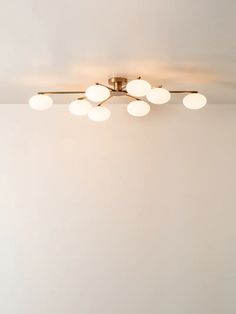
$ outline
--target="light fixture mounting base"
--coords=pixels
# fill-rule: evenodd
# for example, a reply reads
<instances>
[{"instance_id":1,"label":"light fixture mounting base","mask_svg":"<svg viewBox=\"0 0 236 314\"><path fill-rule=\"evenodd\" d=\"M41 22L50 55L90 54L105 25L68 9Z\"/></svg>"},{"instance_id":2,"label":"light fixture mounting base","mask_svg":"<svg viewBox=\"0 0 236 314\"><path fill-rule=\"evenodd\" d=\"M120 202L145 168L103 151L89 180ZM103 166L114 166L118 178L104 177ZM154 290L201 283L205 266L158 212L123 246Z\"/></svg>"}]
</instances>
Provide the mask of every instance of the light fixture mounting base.
<instances>
[{"instance_id":1,"label":"light fixture mounting base","mask_svg":"<svg viewBox=\"0 0 236 314\"><path fill-rule=\"evenodd\" d=\"M110 79L109 77L108 84L116 91L122 91L123 87L127 84L127 78L121 77L111 77Z\"/></svg>"}]
</instances>

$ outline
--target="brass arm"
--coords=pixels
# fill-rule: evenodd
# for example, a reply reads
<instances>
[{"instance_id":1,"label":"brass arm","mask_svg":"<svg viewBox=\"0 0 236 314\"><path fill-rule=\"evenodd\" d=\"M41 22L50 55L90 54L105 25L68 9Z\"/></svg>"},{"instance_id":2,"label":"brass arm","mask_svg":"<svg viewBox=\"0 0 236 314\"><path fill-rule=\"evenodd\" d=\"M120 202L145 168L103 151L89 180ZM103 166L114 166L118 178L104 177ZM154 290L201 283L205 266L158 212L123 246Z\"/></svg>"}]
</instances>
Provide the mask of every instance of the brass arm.
<instances>
[{"instance_id":1,"label":"brass arm","mask_svg":"<svg viewBox=\"0 0 236 314\"><path fill-rule=\"evenodd\" d=\"M39 95L47 95L62 94L85 94L85 91L47 91L45 92L38 92Z\"/></svg>"}]
</instances>

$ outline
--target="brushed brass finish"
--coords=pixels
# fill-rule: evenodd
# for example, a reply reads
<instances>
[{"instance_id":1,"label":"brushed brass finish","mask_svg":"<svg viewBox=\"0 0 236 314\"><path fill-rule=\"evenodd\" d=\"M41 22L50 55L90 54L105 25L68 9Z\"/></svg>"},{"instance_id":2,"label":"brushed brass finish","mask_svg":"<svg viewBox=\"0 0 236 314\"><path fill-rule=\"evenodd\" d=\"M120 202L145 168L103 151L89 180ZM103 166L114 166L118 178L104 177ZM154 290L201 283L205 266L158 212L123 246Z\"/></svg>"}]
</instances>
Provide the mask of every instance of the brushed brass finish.
<instances>
[{"instance_id":1,"label":"brushed brass finish","mask_svg":"<svg viewBox=\"0 0 236 314\"><path fill-rule=\"evenodd\" d=\"M47 91L45 92L38 92L39 95L52 95L56 94L54 95L59 94L85 94L85 91Z\"/></svg>"},{"instance_id":2,"label":"brushed brass finish","mask_svg":"<svg viewBox=\"0 0 236 314\"><path fill-rule=\"evenodd\" d=\"M112 88L116 91L122 91L125 86L127 83L127 78L121 77L111 77L110 79L109 77L108 84L114 87Z\"/></svg>"},{"instance_id":3,"label":"brushed brass finish","mask_svg":"<svg viewBox=\"0 0 236 314\"><path fill-rule=\"evenodd\" d=\"M97 106L101 106L105 103L114 96L112 95L110 96L106 99L98 104Z\"/></svg>"},{"instance_id":4,"label":"brushed brass finish","mask_svg":"<svg viewBox=\"0 0 236 314\"><path fill-rule=\"evenodd\" d=\"M42 91L44 92L39 92L36 94L43 95L49 95L66 94L85 94L85 91ZM124 93L122 92L126 93L124 90L124 89L125 86L123 84L121 89L121 86L117 86L116 90L114 87L114 89L102 84L98 83L95 84L98 85L106 87L113 92L117 92L117 96L119 96L119 92ZM198 93L198 91L194 90L171 90L168 92L173 93ZM119 84L121 83L115 82L113 83L115 84ZM127 96L131 96L129 95L127 94ZM117 89L118 88L120 89Z\"/></svg>"},{"instance_id":5,"label":"brushed brass finish","mask_svg":"<svg viewBox=\"0 0 236 314\"><path fill-rule=\"evenodd\" d=\"M95 85L97 85L102 86L107 88L111 91L115 91L116 90L106 85L96 82Z\"/></svg>"},{"instance_id":6,"label":"brushed brass finish","mask_svg":"<svg viewBox=\"0 0 236 314\"><path fill-rule=\"evenodd\" d=\"M188 91L183 91L178 90L174 91L168 91L171 93L177 93L175 94L182 93L198 93L198 91L192 91L194 90Z\"/></svg>"},{"instance_id":7,"label":"brushed brass finish","mask_svg":"<svg viewBox=\"0 0 236 314\"><path fill-rule=\"evenodd\" d=\"M97 85L103 86L109 89L111 93L109 97L103 101L98 104L98 106L102 106L105 103L111 98L115 96L124 96L137 100L141 100L141 98L138 98L128 94L126 90L125 89L128 81L127 78L121 77L112 77L108 79L108 84L113 87L111 87L104 85L100 83L94 83ZM38 92L39 95L47 95L68 94L83 94L82 96L77 98L78 99L85 99L85 91L44 91L42 92ZM172 91L168 91L173 94L192 93L198 93L198 91L192 90L170 90ZM158 85L159 88L163 87L161 86L163 85ZM136 78L141 80L141 77Z\"/></svg>"}]
</instances>

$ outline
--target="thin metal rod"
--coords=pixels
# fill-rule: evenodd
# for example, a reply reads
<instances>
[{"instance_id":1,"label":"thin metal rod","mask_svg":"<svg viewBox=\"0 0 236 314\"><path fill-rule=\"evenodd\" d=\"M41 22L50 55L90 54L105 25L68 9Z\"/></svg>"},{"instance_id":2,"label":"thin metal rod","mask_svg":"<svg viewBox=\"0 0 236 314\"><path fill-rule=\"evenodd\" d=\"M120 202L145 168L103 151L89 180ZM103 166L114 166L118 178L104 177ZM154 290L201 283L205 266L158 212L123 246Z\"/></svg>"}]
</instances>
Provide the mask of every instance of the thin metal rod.
<instances>
[{"instance_id":1,"label":"thin metal rod","mask_svg":"<svg viewBox=\"0 0 236 314\"><path fill-rule=\"evenodd\" d=\"M37 93L42 95L46 94L52 94L50 95L57 94L85 94L85 91L42 91L44 92L39 92ZM173 90L168 92L173 93L179 94L177 93L198 93L198 91L194 90L182 90L184 91L178 90ZM111 88L105 85L98 83L95 84L98 85L106 87L110 90L114 92L118 91L116 90ZM127 95L126 96L135 98L137 98L128 94L127 93L124 89L127 87L125 86L124 85L121 92L123 92Z\"/></svg>"},{"instance_id":2,"label":"thin metal rod","mask_svg":"<svg viewBox=\"0 0 236 314\"><path fill-rule=\"evenodd\" d=\"M96 82L95 85L99 85L107 88L111 91L116 91L116 90L110 87L100 83Z\"/></svg>"},{"instance_id":3,"label":"thin metal rod","mask_svg":"<svg viewBox=\"0 0 236 314\"><path fill-rule=\"evenodd\" d=\"M126 94L127 97L137 100L142 100L139 98L135 97L128 94Z\"/></svg>"},{"instance_id":4,"label":"thin metal rod","mask_svg":"<svg viewBox=\"0 0 236 314\"><path fill-rule=\"evenodd\" d=\"M39 95L50 94L85 94L85 91L49 91L45 92L38 92Z\"/></svg>"},{"instance_id":5,"label":"thin metal rod","mask_svg":"<svg viewBox=\"0 0 236 314\"><path fill-rule=\"evenodd\" d=\"M198 91L192 91L194 90L188 91L182 91L176 90L178 91L168 91L171 93L177 93L175 94L182 93L198 93Z\"/></svg>"},{"instance_id":6,"label":"thin metal rod","mask_svg":"<svg viewBox=\"0 0 236 314\"><path fill-rule=\"evenodd\" d=\"M106 99L98 104L97 106L101 106L105 103L114 96L112 95L110 96Z\"/></svg>"}]
</instances>

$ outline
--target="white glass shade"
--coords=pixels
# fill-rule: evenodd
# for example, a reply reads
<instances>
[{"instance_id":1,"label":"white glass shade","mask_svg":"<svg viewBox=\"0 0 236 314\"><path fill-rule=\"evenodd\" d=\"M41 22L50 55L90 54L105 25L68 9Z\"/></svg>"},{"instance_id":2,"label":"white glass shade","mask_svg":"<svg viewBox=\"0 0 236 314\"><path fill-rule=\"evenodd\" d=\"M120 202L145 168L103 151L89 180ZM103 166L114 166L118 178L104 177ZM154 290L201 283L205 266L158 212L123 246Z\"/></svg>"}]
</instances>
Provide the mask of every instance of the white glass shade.
<instances>
[{"instance_id":1,"label":"white glass shade","mask_svg":"<svg viewBox=\"0 0 236 314\"><path fill-rule=\"evenodd\" d=\"M86 89L86 97L90 100L94 102L101 102L107 99L110 95L110 90L106 87L99 85L92 85Z\"/></svg>"},{"instance_id":2,"label":"white glass shade","mask_svg":"<svg viewBox=\"0 0 236 314\"><path fill-rule=\"evenodd\" d=\"M167 90L163 88L154 88L150 90L146 96L149 102L151 102L153 104L164 104L168 102L170 100L171 96L170 92Z\"/></svg>"},{"instance_id":3,"label":"white glass shade","mask_svg":"<svg viewBox=\"0 0 236 314\"><path fill-rule=\"evenodd\" d=\"M147 81L139 79L138 79L130 81L127 85L126 87L127 93L135 97L143 97L151 90L151 86Z\"/></svg>"},{"instance_id":4,"label":"white glass shade","mask_svg":"<svg viewBox=\"0 0 236 314\"><path fill-rule=\"evenodd\" d=\"M137 117L141 117L147 115L149 113L150 109L150 105L144 101L133 101L128 104L127 109L128 113L132 115Z\"/></svg>"},{"instance_id":5,"label":"white glass shade","mask_svg":"<svg viewBox=\"0 0 236 314\"><path fill-rule=\"evenodd\" d=\"M95 106L97 107L94 107L89 111L88 116L91 120L98 122L101 122L107 120L111 115L111 113L109 109L105 107L99 106Z\"/></svg>"},{"instance_id":6,"label":"white glass shade","mask_svg":"<svg viewBox=\"0 0 236 314\"><path fill-rule=\"evenodd\" d=\"M70 104L68 110L69 108L70 113L74 114L75 115L80 116L87 115L92 108L92 106L89 101L88 101L85 99L80 99L76 100L71 103Z\"/></svg>"},{"instance_id":7,"label":"white glass shade","mask_svg":"<svg viewBox=\"0 0 236 314\"><path fill-rule=\"evenodd\" d=\"M188 108L189 109L199 109L203 107L207 104L207 100L205 96L201 94L197 93L191 93L184 97L183 102L184 106Z\"/></svg>"},{"instance_id":8,"label":"white glass shade","mask_svg":"<svg viewBox=\"0 0 236 314\"><path fill-rule=\"evenodd\" d=\"M53 104L53 100L47 95L38 94L33 96L32 96L29 101L29 104L32 109L40 111L48 110Z\"/></svg>"}]
</instances>

